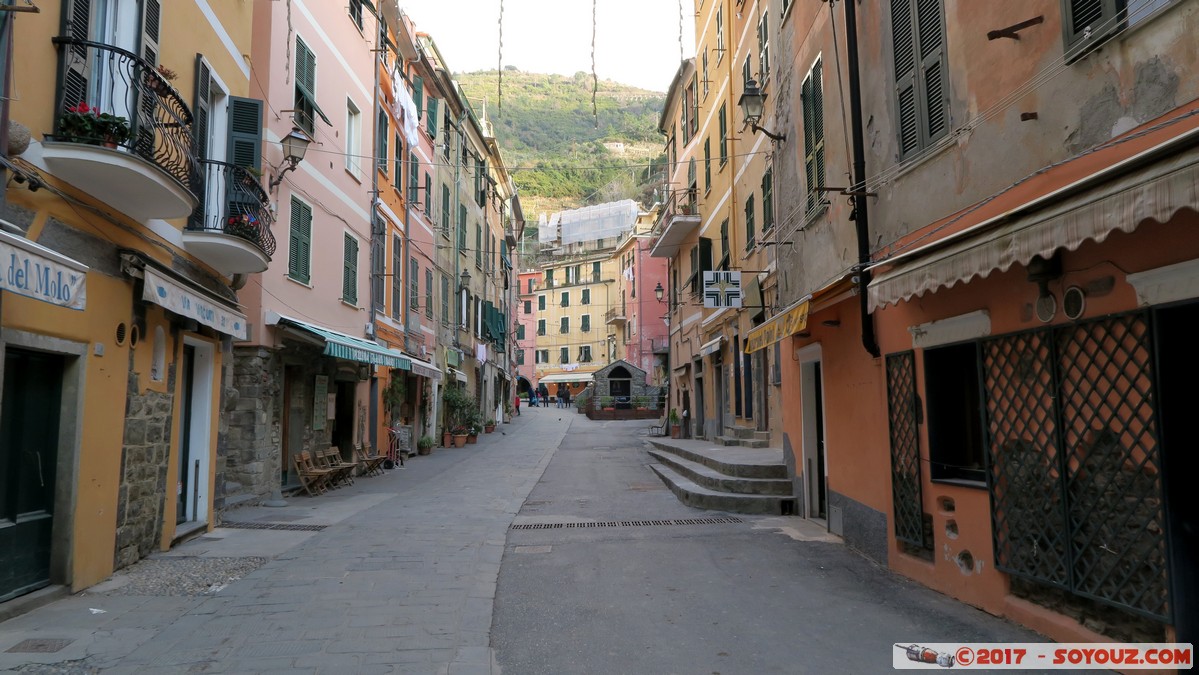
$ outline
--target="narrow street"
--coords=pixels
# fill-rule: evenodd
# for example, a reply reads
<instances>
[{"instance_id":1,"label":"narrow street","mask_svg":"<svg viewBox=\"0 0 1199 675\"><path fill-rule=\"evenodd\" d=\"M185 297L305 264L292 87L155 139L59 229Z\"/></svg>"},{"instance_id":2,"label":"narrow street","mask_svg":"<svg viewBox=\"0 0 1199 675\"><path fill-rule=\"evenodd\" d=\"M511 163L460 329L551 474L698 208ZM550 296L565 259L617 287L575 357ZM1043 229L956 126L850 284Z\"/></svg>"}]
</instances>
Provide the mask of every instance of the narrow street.
<instances>
[{"instance_id":1,"label":"narrow street","mask_svg":"<svg viewBox=\"0 0 1199 675\"><path fill-rule=\"evenodd\" d=\"M569 410L535 408L465 449L439 449L381 477L360 477L354 485L317 498L294 496L286 508L249 508L227 512L224 527L119 573L107 582L0 624L0 666L5 672L72 673L254 672L333 673L660 673L881 672L890 670L892 642L963 640L981 642L1037 640L1036 636L895 576L865 560L800 519L720 514L683 507L650 471L644 445L645 422L594 422ZM58 651L11 653L11 647L31 638Z\"/></svg>"}]
</instances>

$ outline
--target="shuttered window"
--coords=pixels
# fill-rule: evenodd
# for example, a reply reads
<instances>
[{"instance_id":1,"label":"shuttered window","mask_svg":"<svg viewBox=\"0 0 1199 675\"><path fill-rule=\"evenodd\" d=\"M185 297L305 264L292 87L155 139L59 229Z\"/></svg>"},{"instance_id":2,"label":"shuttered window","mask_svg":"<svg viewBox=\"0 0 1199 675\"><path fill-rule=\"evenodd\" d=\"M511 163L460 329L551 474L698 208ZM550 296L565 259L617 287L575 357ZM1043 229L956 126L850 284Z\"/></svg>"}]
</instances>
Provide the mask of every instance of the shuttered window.
<instances>
[{"instance_id":1,"label":"shuttered window","mask_svg":"<svg viewBox=\"0 0 1199 675\"><path fill-rule=\"evenodd\" d=\"M747 251L753 248L756 242L755 219L755 196L751 193L747 198L745 204L745 219L746 241L745 247Z\"/></svg>"},{"instance_id":2,"label":"shuttered window","mask_svg":"<svg viewBox=\"0 0 1199 675\"><path fill-rule=\"evenodd\" d=\"M448 238L450 229L450 219L452 215L450 205L450 191L447 185L442 184L441 225L442 234Z\"/></svg>"},{"instance_id":3,"label":"shuttered window","mask_svg":"<svg viewBox=\"0 0 1199 675\"><path fill-rule=\"evenodd\" d=\"M460 252L465 253L467 246L467 238L466 207L460 203L458 213L458 245Z\"/></svg>"},{"instance_id":4,"label":"shuttered window","mask_svg":"<svg viewBox=\"0 0 1199 675\"><path fill-rule=\"evenodd\" d=\"M822 195L814 188L825 185L825 151L823 117L822 63L818 60L802 84L801 95L804 129L805 173L807 197L806 212L810 215L823 202Z\"/></svg>"},{"instance_id":5,"label":"shuttered window","mask_svg":"<svg viewBox=\"0 0 1199 675\"><path fill-rule=\"evenodd\" d=\"M1098 46L1111 35L1123 28L1124 16L1120 9L1126 3L1119 0L1062 0L1062 20L1066 61L1072 62L1080 58Z\"/></svg>"},{"instance_id":6,"label":"shuttered window","mask_svg":"<svg viewBox=\"0 0 1199 675\"><path fill-rule=\"evenodd\" d=\"M426 218L431 218L432 210L432 179L430 174L427 171L424 176L424 191L425 195L424 210Z\"/></svg>"},{"instance_id":7,"label":"shuttered window","mask_svg":"<svg viewBox=\"0 0 1199 675\"><path fill-rule=\"evenodd\" d=\"M712 270L712 243L710 238L700 237L697 245L690 250L691 273L686 283L694 295L699 293L702 280L701 272Z\"/></svg>"},{"instance_id":8,"label":"shuttered window","mask_svg":"<svg viewBox=\"0 0 1199 675\"><path fill-rule=\"evenodd\" d=\"M426 268L425 275L425 313L426 317L432 319L434 315L433 309L434 305L434 275L431 268Z\"/></svg>"},{"instance_id":9,"label":"shuttered window","mask_svg":"<svg viewBox=\"0 0 1199 675\"><path fill-rule=\"evenodd\" d=\"M762 199L762 232L764 233L770 230L773 226L774 213L773 206L773 179L771 170L767 170L763 175L761 183Z\"/></svg>"},{"instance_id":10,"label":"shuttered window","mask_svg":"<svg viewBox=\"0 0 1199 675\"><path fill-rule=\"evenodd\" d=\"M412 80L412 96L417 115L418 120L423 112L424 104L423 78L419 77L414 77Z\"/></svg>"},{"instance_id":11,"label":"shuttered window","mask_svg":"<svg viewBox=\"0 0 1199 675\"><path fill-rule=\"evenodd\" d=\"M376 130L377 145L376 150L376 157L377 169L385 174L388 172L388 149L390 134L390 126L388 114L381 106L378 112L378 127ZM400 173L398 169L393 180L398 185L400 178ZM397 145L397 158L401 156L403 152L399 152L399 145Z\"/></svg>"},{"instance_id":12,"label":"shuttered window","mask_svg":"<svg viewBox=\"0 0 1199 675\"><path fill-rule=\"evenodd\" d=\"M434 98L431 95L428 99L427 106L428 113L426 118L427 130L430 136L435 140L438 133L438 99Z\"/></svg>"},{"instance_id":13,"label":"shuttered window","mask_svg":"<svg viewBox=\"0 0 1199 675\"><path fill-rule=\"evenodd\" d=\"M516 340L525 340L525 324L518 324L516 330Z\"/></svg>"},{"instance_id":14,"label":"shuttered window","mask_svg":"<svg viewBox=\"0 0 1199 675\"><path fill-rule=\"evenodd\" d=\"M543 312L546 308L546 295L538 295L538 309Z\"/></svg>"},{"instance_id":15,"label":"shuttered window","mask_svg":"<svg viewBox=\"0 0 1199 675\"><path fill-rule=\"evenodd\" d=\"M419 202L420 177L419 170L419 163L415 152L408 152L408 166L409 170L408 179L408 202L415 207ZM399 177L397 173L397 185L399 181Z\"/></svg>"},{"instance_id":16,"label":"shuttered window","mask_svg":"<svg viewBox=\"0 0 1199 675\"><path fill-rule=\"evenodd\" d=\"M419 276L420 272L419 265L419 261L414 258L409 258L408 280L409 286L409 307L412 312L419 312L420 301L419 288Z\"/></svg>"},{"instance_id":17,"label":"shuttered window","mask_svg":"<svg viewBox=\"0 0 1199 675\"><path fill-rule=\"evenodd\" d=\"M546 319L539 319L537 325L537 336L546 336Z\"/></svg>"},{"instance_id":18,"label":"shuttered window","mask_svg":"<svg viewBox=\"0 0 1199 675\"><path fill-rule=\"evenodd\" d=\"M895 91L898 121L900 157L906 158L928 146L947 132L949 123L948 70L944 39L942 0L891 0L891 18L895 71Z\"/></svg>"},{"instance_id":19,"label":"shuttered window","mask_svg":"<svg viewBox=\"0 0 1199 675\"><path fill-rule=\"evenodd\" d=\"M306 284L310 282L310 259L312 216L311 207L292 196L290 204L290 223L288 269L288 277Z\"/></svg>"},{"instance_id":20,"label":"shuttered window","mask_svg":"<svg viewBox=\"0 0 1199 675\"><path fill-rule=\"evenodd\" d=\"M722 104L719 113L719 157L721 166L727 163L728 159L727 134L727 120L726 105Z\"/></svg>"},{"instance_id":21,"label":"shuttered window","mask_svg":"<svg viewBox=\"0 0 1199 675\"><path fill-rule=\"evenodd\" d=\"M561 301L560 306L564 307L568 307L570 304L569 299L570 293L567 291L561 293Z\"/></svg>"},{"instance_id":22,"label":"shuttered window","mask_svg":"<svg viewBox=\"0 0 1199 675\"><path fill-rule=\"evenodd\" d=\"M343 251L344 255L343 270L343 283L342 300L351 304L357 304L357 275L358 253L358 240L348 232L344 237Z\"/></svg>"},{"instance_id":23,"label":"shuttered window","mask_svg":"<svg viewBox=\"0 0 1199 675\"><path fill-rule=\"evenodd\" d=\"M317 105L315 96L316 64L315 54L309 49L302 39L297 36L296 40L295 77L295 92L294 96L295 120L300 127L311 135L315 133L315 126L314 119L318 115L327 122L327 118Z\"/></svg>"},{"instance_id":24,"label":"shuttered window","mask_svg":"<svg viewBox=\"0 0 1199 675\"><path fill-rule=\"evenodd\" d=\"M590 322L590 314L584 314L581 317L580 331L585 332L590 332L591 327Z\"/></svg>"},{"instance_id":25,"label":"shuttered window","mask_svg":"<svg viewBox=\"0 0 1199 675\"><path fill-rule=\"evenodd\" d=\"M450 284L448 275L442 273L441 280L441 321L444 326L450 324Z\"/></svg>"},{"instance_id":26,"label":"shuttered window","mask_svg":"<svg viewBox=\"0 0 1199 675\"><path fill-rule=\"evenodd\" d=\"M561 363L569 363L569 347L561 347L560 350L560 359L559 359Z\"/></svg>"},{"instance_id":27,"label":"shuttered window","mask_svg":"<svg viewBox=\"0 0 1199 675\"><path fill-rule=\"evenodd\" d=\"M392 292L391 313L393 318L399 320L402 315L402 268L403 262L402 239L397 235L393 237L392 263L391 268Z\"/></svg>"},{"instance_id":28,"label":"shuttered window","mask_svg":"<svg viewBox=\"0 0 1199 675\"><path fill-rule=\"evenodd\" d=\"M579 361L584 363L588 363L592 361L592 351L590 345L580 346L579 355Z\"/></svg>"},{"instance_id":29,"label":"shuttered window","mask_svg":"<svg viewBox=\"0 0 1199 675\"><path fill-rule=\"evenodd\" d=\"M581 300L580 304L585 305L590 305L590 289L584 288L581 292Z\"/></svg>"},{"instance_id":30,"label":"shuttered window","mask_svg":"<svg viewBox=\"0 0 1199 675\"><path fill-rule=\"evenodd\" d=\"M710 192L712 186L711 173L711 159L710 136L704 140L704 165L705 187L705 194Z\"/></svg>"},{"instance_id":31,"label":"shuttered window","mask_svg":"<svg viewBox=\"0 0 1199 675\"><path fill-rule=\"evenodd\" d=\"M770 68L769 45L769 31L768 12L763 12L760 20L758 24L759 69L759 77L764 87Z\"/></svg>"},{"instance_id":32,"label":"shuttered window","mask_svg":"<svg viewBox=\"0 0 1199 675\"><path fill-rule=\"evenodd\" d=\"M397 190L401 190L401 178L403 174L402 168L406 158L403 148L403 142L398 124L395 136L394 171L395 171L392 183L393 187Z\"/></svg>"},{"instance_id":33,"label":"shuttered window","mask_svg":"<svg viewBox=\"0 0 1199 675\"><path fill-rule=\"evenodd\" d=\"M724 271L728 271L731 257L731 245L729 233L729 221L727 218L722 221L720 229L722 257L716 269ZM699 292L700 288L695 288L694 291Z\"/></svg>"},{"instance_id":34,"label":"shuttered window","mask_svg":"<svg viewBox=\"0 0 1199 675\"><path fill-rule=\"evenodd\" d=\"M565 316L560 318L560 333L565 334L569 332L569 316Z\"/></svg>"},{"instance_id":35,"label":"shuttered window","mask_svg":"<svg viewBox=\"0 0 1199 675\"><path fill-rule=\"evenodd\" d=\"M386 242L385 235L381 234L371 237L371 257L370 261L372 298L373 307L380 313L384 312L386 306L385 302L386 276ZM385 233L384 225L381 219L376 214L374 232Z\"/></svg>"}]
</instances>

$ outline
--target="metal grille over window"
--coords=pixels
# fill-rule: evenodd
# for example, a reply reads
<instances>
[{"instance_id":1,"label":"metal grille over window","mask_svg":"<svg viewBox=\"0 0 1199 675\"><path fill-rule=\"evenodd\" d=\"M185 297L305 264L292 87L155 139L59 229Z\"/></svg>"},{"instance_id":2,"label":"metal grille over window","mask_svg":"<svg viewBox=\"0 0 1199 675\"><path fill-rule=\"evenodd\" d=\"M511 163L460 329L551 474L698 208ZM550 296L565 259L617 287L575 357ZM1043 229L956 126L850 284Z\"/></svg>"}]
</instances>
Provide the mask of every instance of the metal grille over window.
<instances>
[{"instance_id":1,"label":"metal grille over window","mask_svg":"<svg viewBox=\"0 0 1199 675\"><path fill-rule=\"evenodd\" d=\"M996 562L998 569L1046 583L1158 620L1170 620L1164 514L1150 330L1146 314L1136 313L1066 326L1049 333L1009 336L988 342L984 351ZM1030 421L1018 426L1013 420L1028 417Z\"/></svg>"},{"instance_id":2,"label":"metal grille over window","mask_svg":"<svg viewBox=\"0 0 1199 675\"><path fill-rule=\"evenodd\" d=\"M918 547L924 548L924 529L917 425L914 356L912 352L889 355L886 359L892 474L893 507L896 539Z\"/></svg>"}]
</instances>

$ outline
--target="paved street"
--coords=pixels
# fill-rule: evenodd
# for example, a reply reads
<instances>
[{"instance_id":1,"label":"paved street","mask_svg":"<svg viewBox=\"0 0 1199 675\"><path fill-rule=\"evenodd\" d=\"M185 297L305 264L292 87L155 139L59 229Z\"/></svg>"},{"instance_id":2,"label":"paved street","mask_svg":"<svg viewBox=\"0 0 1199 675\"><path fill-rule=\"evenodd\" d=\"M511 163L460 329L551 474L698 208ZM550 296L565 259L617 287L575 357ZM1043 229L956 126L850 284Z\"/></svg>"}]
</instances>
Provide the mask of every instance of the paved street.
<instances>
[{"instance_id":1,"label":"paved street","mask_svg":"<svg viewBox=\"0 0 1199 675\"><path fill-rule=\"evenodd\" d=\"M52 673L273 672L314 673L656 673L889 672L893 642L962 640L992 642L1038 639L1033 635L889 574L799 519L721 514L694 510L679 504L648 468L642 435L648 422L593 422L568 410L538 408L463 449L441 449L406 466L318 498L292 497L288 507L240 509L225 514L230 526L151 558L92 589L0 624L0 669ZM5 651L27 639L63 641L61 650L45 653Z\"/></svg>"}]
</instances>

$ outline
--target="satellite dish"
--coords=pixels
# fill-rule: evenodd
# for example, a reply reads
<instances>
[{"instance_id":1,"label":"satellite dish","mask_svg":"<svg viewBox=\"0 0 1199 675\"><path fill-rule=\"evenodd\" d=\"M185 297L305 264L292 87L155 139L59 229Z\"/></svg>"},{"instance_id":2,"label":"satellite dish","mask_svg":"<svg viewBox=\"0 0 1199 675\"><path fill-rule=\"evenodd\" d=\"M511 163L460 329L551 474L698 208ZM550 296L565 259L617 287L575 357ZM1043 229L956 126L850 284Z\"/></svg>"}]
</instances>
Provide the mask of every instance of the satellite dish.
<instances>
[{"instance_id":1,"label":"satellite dish","mask_svg":"<svg viewBox=\"0 0 1199 675\"><path fill-rule=\"evenodd\" d=\"M1035 303L1035 315L1042 323L1049 323L1054 319L1057 309L1057 302L1055 297L1049 292L1038 297Z\"/></svg>"}]
</instances>

